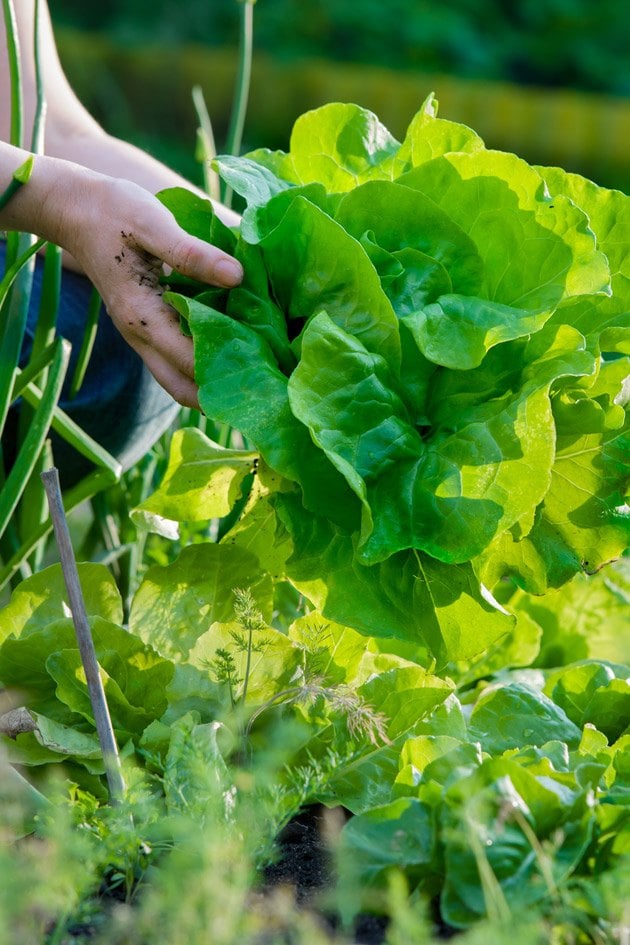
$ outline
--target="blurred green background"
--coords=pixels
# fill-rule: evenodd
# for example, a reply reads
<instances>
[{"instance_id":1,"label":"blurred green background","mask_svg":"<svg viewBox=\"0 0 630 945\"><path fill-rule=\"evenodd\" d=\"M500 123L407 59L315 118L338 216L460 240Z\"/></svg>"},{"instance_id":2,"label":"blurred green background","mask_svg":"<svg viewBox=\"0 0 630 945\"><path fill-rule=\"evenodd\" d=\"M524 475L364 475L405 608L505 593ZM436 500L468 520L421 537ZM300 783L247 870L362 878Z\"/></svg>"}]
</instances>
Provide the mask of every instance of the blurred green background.
<instances>
[{"instance_id":1,"label":"blurred green background","mask_svg":"<svg viewBox=\"0 0 630 945\"><path fill-rule=\"evenodd\" d=\"M559 164L594 178L601 184L630 189L630 89L630 4L625 0L452 0L448 4L418 0L258 0L254 9L256 53L245 147L287 147L291 123L305 110L333 100L354 101L377 112L382 121L399 137L427 94L433 90L440 100L440 116L469 123L484 137L488 146L512 150L534 163ZM138 143L199 183L202 175L193 157L196 121L190 93L193 84L201 84L210 110L219 151L224 143L235 73L241 3L236 0L111 0L105 5L91 5L82 0L49 0L64 66L79 96L109 131Z\"/></svg>"}]
</instances>

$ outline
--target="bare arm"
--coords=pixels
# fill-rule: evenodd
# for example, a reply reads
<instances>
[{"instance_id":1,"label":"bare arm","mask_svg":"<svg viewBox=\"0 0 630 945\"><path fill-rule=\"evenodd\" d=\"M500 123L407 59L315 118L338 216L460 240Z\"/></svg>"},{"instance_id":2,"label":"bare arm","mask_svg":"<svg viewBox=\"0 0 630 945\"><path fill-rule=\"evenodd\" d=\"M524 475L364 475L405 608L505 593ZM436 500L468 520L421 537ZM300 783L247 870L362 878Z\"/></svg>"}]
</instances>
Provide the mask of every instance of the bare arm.
<instances>
[{"instance_id":1,"label":"bare arm","mask_svg":"<svg viewBox=\"0 0 630 945\"><path fill-rule=\"evenodd\" d=\"M132 181L153 193L168 187L182 186L206 196L178 174L133 145L107 134L81 104L68 82L59 61L47 4L42 0L40 21L43 77L47 103L45 149L48 155L72 161L102 173ZM35 67L33 45L35 0L17 0L15 8L21 52L24 91L25 133L25 147L29 146L30 135L35 109ZM8 95L3 91L9 88L8 60L2 8L0 8L0 140L8 141L10 120ZM213 203L218 216L229 226L237 225L240 219L234 212L218 203Z\"/></svg>"},{"instance_id":2,"label":"bare arm","mask_svg":"<svg viewBox=\"0 0 630 945\"><path fill-rule=\"evenodd\" d=\"M32 232L63 247L96 286L115 325L129 344L136 350L161 385L180 403L197 407L197 389L193 379L193 343L181 333L176 315L163 301L158 280L162 262L202 282L229 287L242 279L241 265L221 250L186 234L152 193L169 186L189 186L179 176L139 150L106 134L77 101L60 67L46 5L43 1L43 74L48 103L45 156L36 157L33 174L0 214L0 229ZM4 191L12 175L28 155L6 143L9 133L9 82L3 15L0 5L0 194ZM24 82L25 129L30 129L35 107L34 70L32 39L34 0L19 0L15 5L22 51ZM219 214L229 226L239 220L231 211L218 207Z\"/></svg>"}]
</instances>

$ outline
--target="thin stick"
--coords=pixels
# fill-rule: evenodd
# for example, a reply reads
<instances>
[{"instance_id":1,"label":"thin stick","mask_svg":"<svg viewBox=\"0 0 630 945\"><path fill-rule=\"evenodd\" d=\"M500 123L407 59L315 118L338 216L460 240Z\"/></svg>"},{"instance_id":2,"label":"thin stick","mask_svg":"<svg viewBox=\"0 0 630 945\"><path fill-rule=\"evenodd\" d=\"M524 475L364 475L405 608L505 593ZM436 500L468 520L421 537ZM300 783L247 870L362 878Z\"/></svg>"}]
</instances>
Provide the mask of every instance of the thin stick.
<instances>
[{"instance_id":1,"label":"thin stick","mask_svg":"<svg viewBox=\"0 0 630 945\"><path fill-rule=\"evenodd\" d=\"M114 805L122 800L125 790L118 749L101 678L79 578L77 567L64 510L57 469L53 467L41 473L41 478L45 488L58 547L79 649L85 673L98 736L103 756L110 795L110 802Z\"/></svg>"}]
</instances>

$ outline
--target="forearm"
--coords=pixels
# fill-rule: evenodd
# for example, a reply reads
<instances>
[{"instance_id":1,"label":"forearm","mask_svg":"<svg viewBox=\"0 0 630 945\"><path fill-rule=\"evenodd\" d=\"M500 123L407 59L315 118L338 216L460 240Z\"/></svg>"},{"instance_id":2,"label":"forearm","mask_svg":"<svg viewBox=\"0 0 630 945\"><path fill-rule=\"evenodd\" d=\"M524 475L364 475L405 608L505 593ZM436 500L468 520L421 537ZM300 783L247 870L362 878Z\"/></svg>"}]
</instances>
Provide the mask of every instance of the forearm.
<instances>
[{"instance_id":1,"label":"forearm","mask_svg":"<svg viewBox=\"0 0 630 945\"><path fill-rule=\"evenodd\" d=\"M184 187L208 199L207 195L177 173L132 144L113 137L100 128L88 115L72 123L54 118L54 111L48 122L46 152L53 156L73 161L110 176L125 179L137 184L155 194L161 190L172 187ZM215 209L221 220L229 226L236 226L239 222L239 216L231 210L213 201Z\"/></svg>"},{"instance_id":2,"label":"forearm","mask_svg":"<svg viewBox=\"0 0 630 945\"><path fill-rule=\"evenodd\" d=\"M160 276L164 264L201 283L228 288L238 284L243 276L241 265L224 251L181 230L173 216L152 194L175 185L191 186L178 175L134 147L107 135L84 109L70 88L59 64L45 0L39 0L42 12L43 76L48 105L45 154L35 157L30 179L14 193L0 212L0 229L31 232L63 247L96 287L117 329L143 360L160 384L182 404L198 408L192 340L182 334L176 313L164 302ZM0 4L0 194L5 192L18 168L29 158L28 152L6 144L9 126L8 97L9 80L7 55ZM34 109L34 66L32 52L34 0L20 0L15 9L22 49L25 127L30 128ZM216 208L224 221L231 225L239 219L229 211Z\"/></svg>"},{"instance_id":3,"label":"forearm","mask_svg":"<svg viewBox=\"0 0 630 945\"><path fill-rule=\"evenodd\" d=\"M83 106L68 83L58 57L47 7L44 0L40 0L43 78L47 107L44 147L46 154L70 161L106 175L130 181L137 184L153 194L168 187L182 186L206 196L178 174L137 148L106 133ZM25 142L29 140L35 108L35 66L33 54L34 0L21 0L15 5L22 64L22 77L25 123ZM9 73L2 8L0 4L0 140L7 141L9 133ZM216 203L215 208L220 218L230 226L239 224L238 215Z\"/></svg>"}]
</instances>

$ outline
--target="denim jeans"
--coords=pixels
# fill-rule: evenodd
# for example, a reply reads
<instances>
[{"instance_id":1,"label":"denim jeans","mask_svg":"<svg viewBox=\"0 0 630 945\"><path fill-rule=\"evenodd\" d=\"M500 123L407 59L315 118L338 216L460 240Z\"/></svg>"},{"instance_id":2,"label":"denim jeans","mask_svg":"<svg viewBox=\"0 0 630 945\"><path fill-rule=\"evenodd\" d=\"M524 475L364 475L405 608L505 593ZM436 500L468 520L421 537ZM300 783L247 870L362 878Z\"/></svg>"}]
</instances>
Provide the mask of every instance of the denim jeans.
<instances>
[{"instance_id":1,"label":"denim jeans","mask_svg":"<svg viewBox=\"0 0 630 945\"><path fill-rule=\"evenodd\" d=\"M96 339L83 384L74 398L69 398L69 389L81 344L92 286L85 276L63 269L61 297L57 320L57 331L72 344L71 358L59 405L80 427L120 461L124 469L128 469L141 458L176 419L179 407L155 380L139 357L127 344L114 326L102 305L100 313ZM75 483L93 468L88 460L79 454L52 430L51 437L55 465L59 468L62 484L67 487ZM26 364L30 355L38 314L43 272L43 260L37 256L26 331L20 361L21 366ZM2 436L2 449L7 473L15 458L19 405L13 405ZM6 244L0 239L0 277L5 267Z\"/></svg>"}]
</instances>

